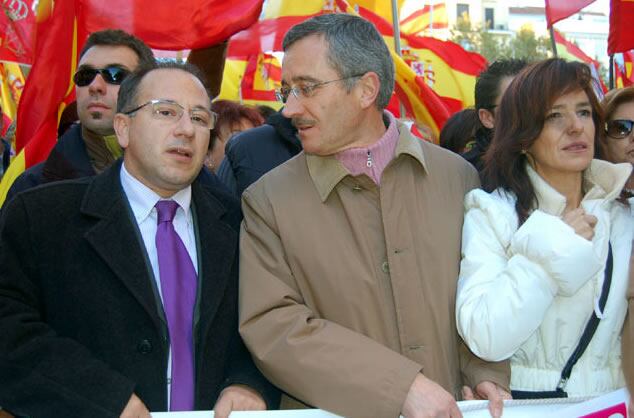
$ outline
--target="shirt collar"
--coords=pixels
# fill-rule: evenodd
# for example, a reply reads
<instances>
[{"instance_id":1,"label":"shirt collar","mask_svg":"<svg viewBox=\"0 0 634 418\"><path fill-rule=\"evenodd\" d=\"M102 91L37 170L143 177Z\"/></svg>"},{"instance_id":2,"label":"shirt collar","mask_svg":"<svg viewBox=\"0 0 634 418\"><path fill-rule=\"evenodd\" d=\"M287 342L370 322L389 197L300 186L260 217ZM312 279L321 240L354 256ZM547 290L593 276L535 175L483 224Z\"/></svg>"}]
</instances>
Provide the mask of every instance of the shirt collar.
<instances>
[{"instance_id":1,"label":"shirt collar","mask_svg":"<svg viewBox=\"0 0 634 418\"><path fill-rule=\"evenodd\" d=\"M350 174L339 160L334 155L324 156L320 156L312 154L306 154L307 165L309 174L320 196L323 203L338 183L344 178ZM399 138L395 151L394 160L404 155L409 155L419 162L423 169L427 172L427 169L420 139L414 137L404 124L397 121L399 134Z\"/></svg>"},{"instance_id":2,"label":"shirt collar","mask_svg":"<svg viewBox=\"0 0 634 418\"><path fill-rule=\"evenodd\" d=\"M151 215L155 205L162 198L156 193L130 174L126 169L125 160L121 167L120 177L123 189L127 197L136 220L137 225L144 221ZM191 185L175 193L170 199L178 203L179 207L183 209L188 226L191 221L191 213L190 209L191 201Z\"/></svg>"}]
</instances>

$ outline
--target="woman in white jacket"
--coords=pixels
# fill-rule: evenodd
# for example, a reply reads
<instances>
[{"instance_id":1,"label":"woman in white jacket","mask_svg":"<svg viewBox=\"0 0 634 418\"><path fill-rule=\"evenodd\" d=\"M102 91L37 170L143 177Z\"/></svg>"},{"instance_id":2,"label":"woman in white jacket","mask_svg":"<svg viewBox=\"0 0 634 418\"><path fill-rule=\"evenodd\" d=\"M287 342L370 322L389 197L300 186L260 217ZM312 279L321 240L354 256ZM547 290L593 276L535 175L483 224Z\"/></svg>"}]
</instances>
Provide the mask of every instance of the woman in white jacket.
<instances>
[{"instance_id":1,"label":"woman in white jacket","mask_svg":"<svg viewBox=\"0 0 634 418\"><path fill-rule=\"evenodd\" d=\"M511 388L515 398L599 395L625 385L621 370L620 335L627 308L625 297L633 233L633 226L627 205L618 200L632 169L629 164L616 165L593 158L603 131L601 111L592 87L592 78L587 66L558 59L550 59L535 64L521 72L511 83L498 109L494 138L485 158L485 190L474 190L466 196L461 269L457 295L456 313L458 330L472 351L487 361L511 360ZM571 360L592 315L598 317L598 326L585 350L575 361ZM573 367L567 375L564 370L572 361Z\"/></svg>"}]
</instances>

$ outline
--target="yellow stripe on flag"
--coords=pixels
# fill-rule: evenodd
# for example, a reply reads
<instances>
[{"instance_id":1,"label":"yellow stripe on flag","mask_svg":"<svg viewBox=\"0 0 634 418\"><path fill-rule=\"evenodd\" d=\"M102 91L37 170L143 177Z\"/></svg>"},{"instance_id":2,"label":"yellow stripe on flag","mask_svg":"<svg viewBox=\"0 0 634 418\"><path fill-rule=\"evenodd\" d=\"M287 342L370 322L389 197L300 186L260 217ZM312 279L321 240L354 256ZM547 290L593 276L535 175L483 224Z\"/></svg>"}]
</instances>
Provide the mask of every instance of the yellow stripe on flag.
<instances>
[{"instance_id":1,"label":"yellow stripe on flag","mask_svg":"<svg viewBox=\"0 0 634 418\"><path fill-rule=\"evenodd\" d=\"M269 0L265 3L262 18L260 19L272 19L287 16L304 16L317 14L324 9L325 4L328 1L320 0Z\"/></svg>"},{"instance_id":2,"label":"yellow stripe on flag","mask_svg":"<svg viewBox=\"0 0 634 418\"><path fill-rule=\"evenodd\" d=\"M7 194L11 186L17 177L25 171L25 153L23 149L18 155L14 157L6 172L4 174L0 183L0 207L4 204Z\"/></svg>"}]
</instances>

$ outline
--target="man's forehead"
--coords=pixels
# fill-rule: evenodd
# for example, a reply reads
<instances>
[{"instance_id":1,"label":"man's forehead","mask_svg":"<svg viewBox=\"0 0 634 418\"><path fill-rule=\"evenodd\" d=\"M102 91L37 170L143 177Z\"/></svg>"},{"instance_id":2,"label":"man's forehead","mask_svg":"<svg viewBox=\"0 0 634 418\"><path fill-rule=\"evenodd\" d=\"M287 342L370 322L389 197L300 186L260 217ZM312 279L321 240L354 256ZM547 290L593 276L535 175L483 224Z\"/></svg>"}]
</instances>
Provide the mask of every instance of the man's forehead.
<instances>
[{"instance_id":1,"label":"man's forehead","mask_svg":"<svg viewBox=\"0 0 634 418\"><path fill-rule=\"evenodd\" d=\"M95 45L87 50L80 60L78 66L89 66L97 68L102 68L109 65L118 65L128 69L132 70L137 66L139 61L138 56L134 50L126 46L120 45Z\"/></svg>"},{"instance_id":2,"label":"man's forehead","mask_svg":"<svg viewBox=\"0 0 634 418\"><path fill-rule=\"evenodd\" d=\"M328 45L322 34L313 34L299 40L292 44L285 53L282 62L282 79L285 83L316 82L320 81L325 77L329 77L337 75L336 69L332 67L327 55L328 51Z\"/></svg>"},{"instance_id":3,"label":"man's forehead","mask_svg":"<svg viewBox=\"0 0 634 418\"><path fill-rule=\"evenodd\" d=\"M151 71L143 77L139 86L139 97L144 101L155 99L169 99L184 104L183 100L186 100L188 105L192 107L203 107L209 109L211 106L211 101L202 83L195 76L184 70L167 68L169 69L156 69Z\"/></svg>"}]
</instances>

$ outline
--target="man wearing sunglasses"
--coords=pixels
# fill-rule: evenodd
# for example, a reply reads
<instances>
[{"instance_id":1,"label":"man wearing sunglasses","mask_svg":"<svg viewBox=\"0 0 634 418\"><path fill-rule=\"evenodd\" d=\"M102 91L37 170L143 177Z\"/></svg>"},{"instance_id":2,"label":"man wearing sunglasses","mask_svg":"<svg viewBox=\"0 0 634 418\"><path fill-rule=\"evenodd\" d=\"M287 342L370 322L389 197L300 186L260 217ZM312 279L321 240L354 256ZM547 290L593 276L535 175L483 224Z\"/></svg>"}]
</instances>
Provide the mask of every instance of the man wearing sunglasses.
<instances>
[{"instance_id":1,"label":"man wearing sunglasses","mask_svg":"<svg viewBox=\"0 0 634 418\"><path fill-rule=\"evenodd\" d=\"M117 96L121 82L132 72L141 67L153 66L155 62L152 52L143 41L123 31L109 29L92 33L87 40L81 52L77 69L73 77L76 89L77 112L79 123L72 126L61 136L49 155L47 160L28 169L17 178L8 192L6 202L19 192L47 182L95 175L110 166L122 153L114 135L113 118L116 111Z\"/></svg>"},{"instance_id":2,"label":"man wearing sunglasses","mask_svg":"<svg viewBox=\"0 0 634 418\"><path fill-rule=\"evenodd\" d=\"M208 93L200 71L188 64L166 63L131 74L121 86L114 123L118 143L125 149L123 159L95 177L49 184L15 197L4 210L5 225L0 233L0 405L18 416L101 417L149 417L149 411L215 410L217 418L227 418L231 410L254 410L276 407L280 396L255 367L238 334L238 240L241 215L238 203L217 178L202 168L215 118Z\"/></svg>"},{"instance_id":3,"label":"man wearing sunglasses","mask_svg":"<svg viewBox=\"0 0 634 418\"><path fill-rule=\"evenodd\" d=\"M291 119L304 148L301 153L264 175L241 195L244 218L241 231L240 268L240 331L260 370L290 396L282 399L282 407L298 407L300 402L348 417L461 417L456 401L464 385L475 388L480 396L494 400L496 417L501 415L503 388L508 384L507 369L479 361L465 349L455 328L455 298L459 268L464 195L479 184L476 170L459 156L416 138L385 109L394 89L394 65L384 40L370 21L346 14L324 14L305 21L288 30L283 42L282 87L277 95L285 105L283 115Z\"/></svg>"}]
</instances>

